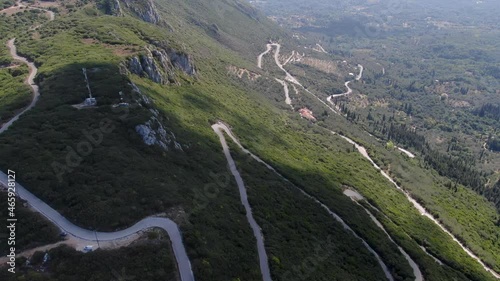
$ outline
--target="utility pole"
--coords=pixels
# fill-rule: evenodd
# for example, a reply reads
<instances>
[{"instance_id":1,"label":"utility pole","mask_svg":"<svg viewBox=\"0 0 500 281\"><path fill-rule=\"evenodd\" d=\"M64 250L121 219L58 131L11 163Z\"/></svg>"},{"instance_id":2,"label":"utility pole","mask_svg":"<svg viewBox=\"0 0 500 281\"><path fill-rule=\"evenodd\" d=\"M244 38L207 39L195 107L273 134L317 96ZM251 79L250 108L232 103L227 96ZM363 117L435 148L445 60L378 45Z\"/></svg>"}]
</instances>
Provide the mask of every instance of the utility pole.
<instances>
[{"instance_id":1,"label":"utility pole","mask_svg":"<svg viewBox=\"0 0 500 281\"><path fill-rule=\"evenodd\" d=\"M86 83L87 88L89 93L89 96L92 100L92 95L89 83L89 80L88 80L86 68L82 68L82 71L84 75Z\"/></svg>"},{"instance_id":2,"label":"utility pole","mask_svg":"<svg viewBox=\"0 0 500 281\"><path fill-rule=\"evenodd\" d=\"M100 247L99 240L98 239L96 230L94 231L96 239L98 246L99 249Z\"/></svg>"}]
</instances>

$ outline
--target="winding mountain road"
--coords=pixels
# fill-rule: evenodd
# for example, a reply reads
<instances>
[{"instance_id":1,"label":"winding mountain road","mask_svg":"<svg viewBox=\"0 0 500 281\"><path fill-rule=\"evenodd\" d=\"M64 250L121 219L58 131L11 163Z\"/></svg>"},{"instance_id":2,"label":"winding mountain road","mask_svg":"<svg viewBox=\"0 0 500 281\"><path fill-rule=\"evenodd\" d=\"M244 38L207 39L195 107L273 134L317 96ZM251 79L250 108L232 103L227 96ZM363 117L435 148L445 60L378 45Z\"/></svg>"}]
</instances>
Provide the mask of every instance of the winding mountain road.
<instances>
[{"instance_id":1,"label":"winding mountain road","mask_svg":"<svg viewBox=\"0 0 500 281\"><path fill-rule=\"evenodd\" d=\"M148 217L128 228L117 232L97 232L90 230L84 229L73 224L59 213L27 190L20 184L16 182L16 192L18 196L24 200L34 209L56 225L60 230L78 238L89 241L109 241L122 239L141 231L153 228L160 228L166 231L169 235L179 271L182 281L195 281L191 268L191 265L183 245L181 233L176 223L169 219L157 217ZM4 173L0 171L0 183L8 187L8 176Z\"/></svg>"},{"instance_id":2,"label":"winding mountain road","mask_svg":"<svg viewBox=\"0 0 500 281\"><path fill-rule=\"evenodd\" d=\"M358 81L362 79L364 69L363 65L359 64L358 65L359 69L360 67L360 71L359 73L356 77L355 80Z\"/></svg>"},{"instance_id":3,"label":"winding mountain road","mask_svg":"<svg viewBox=\"0 0 500 281\"><path fill-rule=\"evenodd\" d=\"M257 63L258 68L262 68L262 60L263 56L270 52L272 48L271 44L267 44L266 47L267 48L266 51L265 51L258 56Z\"/></svg>"},{"instance_id":4,"label":"winding mountain road","mask_svg":"<svg viewBox=\"0 0 500 281\"><path fill-rule=\"evenodd\" d=\"M340 137L344 139L348 142L355 146L359 153L371 163L376 169L380 171L382 175L386 178L400 191L404 194L409 202L424 216L431 220L435 224L443 231L452 238L452 240L458 244L462 249L465 252L472 258L478 262L482 266L484 270L491 273L495 278L500 279L500 274L496 272L485 264L482 260L469 249L465 246L448 230L435 218L420 204L406 191L399 186L392 178L373 161L367 152L365 148L354 141L345 136L339 134ZM332 132L334 134L338 133Z\"/></svg>"},{"instance_id":5,"label":"winding mountain road","mask_svg":"<svg viewBox=\"0 0 500 281\"><path fill-rule=\"evenodd\" d=\"M275 46L276 50L274 55L275 63L285 74L285 80L290 81L295 88L295 85L300 86L306 92L312 96L328 108L335 114L339 114L336 110L331 107L325 102L303 86L303 85L284 68L283 64L281 64L279 60L279 56L281 48L281 45L277 43L271 43L266 45L266 51L262 53L258 56L258 64L259 68L263 68L261 66L262 57L271 51L272 47Z\"/></svg>"},{"instance_id":6,"label":"winding mountain road","mask_svg":"<svg viewBox=\"0 0 500 281\"><path fill-rule=\"evenodd\" d=\"M240 195L241 201L246 211L246 216L249 223L253 231L255 237L257 241L257 247L259 258L259 262L262 276L264 281L272 281L271 275L268 262L268 258L265 250L264 239L260 226L258 225L253 216L251 207L249 203L246 189L242 178L236 167L236 165L231 155L225 138L222 131L230 132L228 128L224 124L220 123L216 123L211 127L218 136L231 172L236 180Z\"/></svg>"},{"instance_id":7,"label":"winding mountain road","mask_svg":"<svg viewBox=\"0 0 500 281\"><path fill-rule=\"evenodd\" d=\"M348 81L344 84L347 89L347 92L340 94L338 94L332 95L327 98L327 100L330 104L335 105L332 101L333 98L335 98L343 96L350 95L352 93L352 89L349 86L349 84L353 81Z\"/></svg>"},{"instance_id":8,"label":"winding mountain road","mask_svg":"<svg viewBox=\"0 0 500 281\"><path fill-rule=\"evenodd\" d=\"M408 262L413 271L415 277L415 281L424 281L422 273L419 267L415 261L411 258L405 250L396 243L379 220L374 216L372 212L371 212L358 202L358 200L364 200L363 196L352 190L348 189L344 191L345 195L349 197L359 206L364 209L371 219L387 236L390 241L397 246L398 249Z\"/></svg>"},{"instance_id":9,"label":"winding mountain road","mask_svg":"<svg viewBox=\"0 0 500 281\"><path fill-rule=\"evenodd\" d=\"M281 49L281 45L277 43L273 43L271 44L267 44L276 47L276 50L274 54L274 57L276 65L285 73L285 80L286 80L297 85L302 86L299 81L288 72L284 67L279 60L280 51Z\"/></svg>"},{"instance_id":10,"label":"winding mountain road","mask_svg":"<svg viewBox=\"0 0 500 281\"><path fill-rule=\"evenodd\" d=\"M285 103L290 106L293 111L293 108L291 100L289 94L289 89L288 84L284 81L277 78L274 79L283 86L285 95Z\"/></svg>"},{"instance_id":11,"label":"winding mountain road","mask_svg":"<svg viewBox=\"0 0 500 281\"><path fill-rule=\"evenodd\" d=\"M97 232L76 226L51 207L31 193L20 184L16 182L15 192L19 197L27 202L29 206L41 214L56 225L59 229L77 238L88 241L109 241L120 240L135 234L141 231L153 228L160 228L164 230L168 233L172 244L172 248L177 262L177 266L181 281L193 281L195 280L191 265L184 246L180 230L176 223L167 218L153 217L148 217L138 222L129 228L115 232ZM0 134L4 133L19 117L34 107L39 99L40 93L38 85L35 84L34 79L38 70L34 63L25 58L18 55L14 38L8 41L7 45L14 60L20 61L27 65L29 69L29 74L25 82L31 87L33 94L33 98L29 106L27 107L2 126L0 130ZM4 172L0 171L0 184L8 186L8 177ZM51 11L39 8L32 8L45 11L49 13L51 22L55 18L55 14ZM20 0L17 4L22 5Z\"/></svg>"},{"instance_id":12,"label":"winding mountain road","mask_svg":"<svg viewBox=\"0 0 500 281\"><path fill-rule=\"evenodd\" d=\"M351 233L355 237L360 240L370 253L372 253L378 261L386 276L387 280L394 281L389 269L373 248L352 229L347 225L341 217L329 209L328 207L313 196L295 185L278 172L270 165L257 156L252 153L241 145L237 138L233 135L232 131L223 123L219 122L212 126L213 129L219 137L228 161L229 166L231 167L231 171L235 170L236 172L232 174L237 178L241 178L236 168L229 151L223 132L224 131L239 148L245 153L251 156L253 159L262 164L281 178L292 185L292 186L326 210L333 218L343 226L345 230ZM261 263L261 270L263 268L262 263L264 260L267 262L267 256L261 256L259 251L259 255ZM268 270L267 264L264 269ZM244 188L242 181L241 185L244 190ZM262 272L264 277L265 271ZM256 233L256 237L260 237ZM263 249L264 253L265 255L265 249ZM262 247L264 246L262 242ZM268 280L264 278L265 281ZM240 184L238 184L239 188ZM246 196L246 189L245 194Z\"/></svg>"},{"instance_id":13,"label":"winding mountain road","mask_svg":"<svg viewBox=\"0 0 500 281\"><path fill-rule=\"evenodd\" d=\"M340 94L332 95L327 98L327 101L331 104L335 106L334 102L332 102L332 99L338 97L350 95L353 91L349 86L349 84L353 81L348 81L344 84L347 89L347 92ZM358 81L363 78L362 77L364 69L364 67L360 64L358 64L359 69L360 67L360 71L359 73L355 78L356 81Z\"/></svg>"},{"instance_id":14,"label":"winding mountain road","mask_svg":"<svg viewBox=\"0 0 500 281\"><path fill-rule=\"evenodd\" d=\"M384 171L371 159L365 148L345 136L339 135L344 139L355 146L360 153L368 160L369 160L374 167L380 171L382 175L386 178L399 190L404 193L408 200L421 214L429 219L443 231L452 238L452 240L458 244L468 255L479 263L486 271L491 273L495 278L500 279L500 274L496 272L485 264L482 260L469 249L466 247L449 231L436 219L406 191L404 190ZM300 86L307 92L313 96L334 113L339 114L339 113L299 83L297 79L289 74L279 62L279 58L280 44L276 43L267 44L267 50L259 56L262 60L262 56L268 53L272 46L276 46L275 61L279 68L285 72L288 81ZM356 82L362 79L364 68L361 64L357 64L360 69L359 73L355 78ZM344 95L352 93L352 89L348 86L351 81L344 83L348 90ZM411 152L399 149L411 158L415 156ZM331 102L331 98L326 101ZM331 133L335 134L337 133L333 132ZM259 65L260 69L261 65Z\"/></svg>"}]
</instances>

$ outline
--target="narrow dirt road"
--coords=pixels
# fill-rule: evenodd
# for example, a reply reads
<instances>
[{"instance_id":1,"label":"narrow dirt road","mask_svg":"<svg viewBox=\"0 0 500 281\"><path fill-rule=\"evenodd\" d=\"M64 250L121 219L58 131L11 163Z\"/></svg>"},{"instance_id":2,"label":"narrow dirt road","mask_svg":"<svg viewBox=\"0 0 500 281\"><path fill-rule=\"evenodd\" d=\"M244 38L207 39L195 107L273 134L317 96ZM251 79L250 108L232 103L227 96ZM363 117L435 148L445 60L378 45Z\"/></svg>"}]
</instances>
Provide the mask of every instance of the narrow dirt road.
<instances>
[{"instance_id":1,"label":"narrow dirt road","mask_svg":"<svg viewBox=\"0 0 500 281\"><path fill-rule=\"evenodd\" d=\"M468 255L479 263L486 271L491 273L495 278L500 279L500 274L499 274L489 267L476 255L472 251L466 247L448 230L436 219L419 203L406 191L399 186L392 178L373 161L367 152L365 148L352 140L344 136L340 135L339 136L355 146L358 151L386 178L399 190L404 194L409 202L424 216L431 220L435 224L443 231L452 238L452 240L458 244ZM336 134L335 131L331 133Z\"/></svg>"},{"instance_id":2,"label":"narrow dirt road","mask_svg":"<svg viewBox=\"0 0 500 281\"><path fill-rule=\"evenodd\" d=\"M366 208L362 205L358 203L358 200L364 200L363 196L352 190L348 189L344 191L345 195L349 197L359 206L364 209L371 219L387 236L390 241L397 246L398 249L408 262L413 271L415 277L415 281L424 281L422 273L419 267L416 262L412 259L404 249L397 244L386 230L382 224L373 214L373 213Z\"/></svg>"},{"instance_id":3,"label":"narrow dirt road","mask_svg":"<svg viewBox=\"0 0 500 281\"><path fill-rule=\"evenodd\" d=\"M290 106L293 111L292 101L289 95L289 89L288 84L284 81L277 78L274 79L283 86L285 95L285 103Z\"/></svg>"},{"instance_id":4,"label":"narrow dirt road","mask_svg":"<svg viewBox=\"0 0 500 281\"><path fill-rule=\"evenodd\" d=\"M352 93L352 89L349 86L349 84L353 81L348 81L344 84L348 91L341 94L332 95L327 98L327 100L330 104L335 105L332 101L333 98L335 98L343 96L350 95Z\"/></svg>"},{"instance_id":5,"label":"narrow dirt road","mask_svg":"<svg viewBox=\"0 0 500 281\"><path fill-rule=\"evenodd\" d=\"M405 154L410 158L415 158L416 156L414 154L407 150L399 147L396 148Z\"/></svg>"},{"instance_id":6,"label":"narrow dirt road","mask_svg":"<svg viewBox=\"0 0 500 281\"><path fill-rule=\"evenodd\" d=\"M160 228L166 231L169 235L179 271L182 281L195 281L194 276L191 269L191 265L182 241L181 233L176 223L169 219L157 217L148 217L138 222L129 228L115 232L97 232L90 230L84 229L73 224L59 213L27 190L20 184L16 182L16 194L28 203L30 207L34 209L56 225L60 230L68 233L75 237L89 241L110 241L123 239L142 231L154 228ZM0 183L8 187L8 176L4 173L0 171Z\"/></svg>"},{"instance_id":7,"label":"narrow dirt road","mask_svg":"<svg viewBox=\"0 0 500 281\"><path fill-rule=\"evenodd\" d=\"M272 48L273 47L269 44L267 44L266 47L267 47L266 51L265 51L258 56L257 63L258 68L262 68L262 62L263 56L270 52Z\"/></svg>"},{"instance_id":8,"label":"narrow dirt road","mask_svg":"<svg viewBox=\"0 0 500 281\"><path fill-rule=\"evenodd\" d=\"M330 104L335 105L332 101L333 98L350 95L353 91L349 86L350 83L354 81L348 81L344 84L347 89L347 92L340 94L332 95L327 98L327 100ZM359 69L360 67L360 71L359 73L355 78L356 81L358 81L363 78L362 77L364 69L364 67L360 64L358 64Z\"/></svg>"},{"instance_id":9,"label":"narrow dirt road","mask_svg":"<svg viewBox=\"0 0 500 281\"><path fill-rule=\"evenodd\" d=\"M9 48L11 56L15 60L20 61L27 65L29 69L29 74L25 81L25 83L31 87L33 93L33 97L31 102L27 107L12 118L8 122L4 123L0 130L0 134L7 130L13 123L19 119L19 117L34 107L38 100L40 95L39 88L34 82L34 79L39 69L33 63L28 61L26 58L22 57L17 54L17 50L15 44L15 39L8 40L7 47Z\"/></svg>"},{"instance_id":10,"label":"narrow dirt road","mask_svg":"<svg viewBox=\"0 0 500 281\"><path fill-rule=\"evenodd\" d=\"M11 11L12 10L23 8L27 7L21 3L21 0L17 0L15 4L13 6L6 8L2 10L0 10L0 13L7 13Z\"/></svg>"},{"instance_id":11,"label":"narrow dirt road","mask_svg":"<svg viewBox=\"0 0 500 281\"><path fill-rule=\"evenodd\" d=\"M230 153L229 148L224 137L223 132L224 131L228 132L226 127L222 124L219 123L212 125L212 128L219 137L222 148L227 161L231 172L236 180L240 195L241 201L246 211L246 216L249 223L252 229L257 242L257 247L259 258L259 262L262 276L264 281L272 281L268 262L268 258L266 252L264 242L264 238L260 227L255 220L253 216L251 207L248 201L248 197L245 185L241 176L236 167L236 165Z\"/></svg>"},{"instance_id":12,"label":"narrow dirt road","mask_svg":"<svg viewBox=\"0 0 500 281\"><path fill-rule=\"evenodd\" d=\"M396 188L404 193L410 203L424 216L428 218L455 241L467 254L479 263L484 269L492 274L495 278L500 279L500 274L496 272L485 264L482 260L466 247L449 231L436 219L421 205L416 200L411 197L409 193L405 191L384 171L371 159L365 148L361 146L352 140L344 136L339 135L344 139L355 146L360 153L368 160L371 162L373 166L381 172L383 176L389 180ZM267 51L260 55L267 54L272 46L276 46L275 59L276 65L286 73L287 80L302 87L305 91L313 96L334 113L339 114L339 113L299 83L297 79L289 74L279 62L279 58L280 44L276 43L267 44ZM361 64L357 64L360 69L359 73L355 78L356 82L362 79L364 68ZM348 84L352 81L348 81L345 85L347 87L348 91L342 95L353 93ZM411 152L399 149L411 158L416 156L411 153ZM326 100L332 104L331 99Z\"/></svg>"},{"instance_id":13,"label":"narrow dirt road","mask_svg":"<svg viewBox=\"0 0 500 281\"><path fill-rule=\"evenodd\" d=\"M281 48L281 45L277 43L266 44L267 50L258 56L258 63L262 61L262 56L268 53L269 53L273 46L277 47L276 48L275 55L274 54L275 63L285 74L285 80L290 81L295 88L295 85L300 86L306 92L312 96L328 108L335 114L339 114L336 110L331 107L325 102L303 86L300 82L287 71L285 70L283 65L279 61L279 56ZM258 64L259 68L261 68L261 64Z\"/></svg>"},{"instance_id":14,"label":"narrow dirt road","mask_svg":"<svg viewBox=\"0 0 500 281\"><path fill-rule=\"evenodd\" d=\"M324 209L338 222L343 226L345 230L349 232L355 237L360 240L369 252L373 254L379 263L389 281L394 281L389 269L380 257L372 247L364 240L352 229L346 224L342 218L332 211L325 205L317 199L302 189L296 186L278 172L270 165L265 162L257 156L252 153L248 150L244 148L233 134L229 128L224 124L219 122L213 125L212 127L218 136L219 136L222 146L227 149L227 144L224 136L222 132L223 131L227 132L226 133L239 148L245 153L250 155L253 159L262 164L281 178L292 185L295 188L307 197L311 199L320 206ZM235 162L233 160L232 164L229 163L230 167ZM226 149L224 149L224 153L226 153ZM226 159L228 156L226 155Z\"/></svg>"}]
</instances>

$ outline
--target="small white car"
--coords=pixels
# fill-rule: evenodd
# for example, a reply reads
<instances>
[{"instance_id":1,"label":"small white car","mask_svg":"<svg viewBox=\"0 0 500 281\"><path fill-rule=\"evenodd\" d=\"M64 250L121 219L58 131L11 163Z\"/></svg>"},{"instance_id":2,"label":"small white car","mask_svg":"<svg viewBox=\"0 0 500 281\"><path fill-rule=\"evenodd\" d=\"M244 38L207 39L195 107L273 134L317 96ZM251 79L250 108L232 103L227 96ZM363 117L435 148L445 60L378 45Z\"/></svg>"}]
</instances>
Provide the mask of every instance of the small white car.
<instances>
[{"instance_id":1,"label":"small white car","mask_svg":"<svg viewBox=\"0 0 500 281\"><path fill-rule=\"evenodd\" d=\"M92 252L93 250L93 246L89 245L87 247L86 245L83 249L84 254L85 253Z\"/></svg>"}]
</instances>

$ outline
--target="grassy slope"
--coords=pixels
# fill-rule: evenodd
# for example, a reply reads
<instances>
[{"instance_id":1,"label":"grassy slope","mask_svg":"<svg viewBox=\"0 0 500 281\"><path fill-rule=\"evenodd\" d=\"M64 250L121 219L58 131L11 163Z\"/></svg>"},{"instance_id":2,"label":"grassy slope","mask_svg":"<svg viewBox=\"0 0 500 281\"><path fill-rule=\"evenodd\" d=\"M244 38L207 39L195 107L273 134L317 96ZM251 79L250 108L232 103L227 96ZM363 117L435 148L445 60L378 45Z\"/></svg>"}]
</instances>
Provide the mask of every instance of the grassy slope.
<instances>
[{"instance_id":1,"label":"grassy slope","mask_svg":"<svg viewBox=\"0 0 500 281\"><path fill-rule=\"evenodd\" d=\"M404 188L408 190L449 229L466 245L470 248L492 267L499 271L500 257L497 250L500 246L498 221L499 215L492 204L476 193L459 185L459 192L454 192L444 185L450 180L438 175L436 171L430 170L422 163L417 160L409 160L397 151L387 149L384 141L378 141L364 132L360 132L357 126L340 118L324 118L320 116L318 124L338 131L342 131L367 147L371 155L379 165L392 174ZM326 99L326 92L331 91L332 87L344 90L343 82L344 78L322 72L303 65L290 64L286 67L305 85L320 97ZM325 107L306 95L301 95L294 100L294 104L303 104L313 109L317 117L324 111ZM370 96L379 94L372 84L366 83L351 83L352 88ZM372 66L365 70L368 81L380 66L375 66L371 60ZM361 112L361 119L365 118L369 108L360 108L357 112ZM382 120L382 115L372 112L378 122ZM358 126L363 126L364 122L359 122ZM333 57L338 60L344 59L340 57ZM311 56L318 56L312 52ZM388 117L393 113L387 113ZM362 63L366 65L362 58Z\"/></svg>"},{"instance_id":2,"label":"grassy slope","mask_svg":"<svg viewBox=\"0 0 500 281\"><path fill-rule=\"evenodd\" d=\"M145 121L145 112L133 107L128 119L122 121L105 106L95 110L78 111L68 106L81 101L85 93L80 67L99 67L100 71L89 75L94 91L103 104L109 104L120 89L130 96L130 90L119 75L116 65L119 59L101 45L85 45L79 40L89 34L79 30L95 30L91 35L103 42L107 42L110 29L128 45L144 45L135 32L129 32L124 25L135 31L140 30L140 36L156 40L166 40L165 36L157 35L156 29L146 24L128 19L105 17L88 17L81 14L48 24L41 32L41 40L32 40L27 36L19 38L20 52L34 59L40 66L39 81L44 95L37 108L19 120L2 141L11 149L2 151L3 166L15 167L23 177L22 181L40 196L60 209L66 216L87 227L123 227L146 215L168 210L172 206L182 205L186 211L197 210L188 217L188 223L183 226L186 241L196 275L205 280L215 280L239 278L254 280L259 276L255 250L235 189L229 189L209 201L207 206L198 210L194 195L198 188L203 192L204 183L213 181L208 172L224 175L225 165L213 133L209 128L209 117L221 113L238 118L238 113L218 105L209 93L222 93L229 99L234 99L236 89L238 98L245 98L241 91L230 85L223 86L204 77L205 71L201 71L201 82L177 88L165 88L141 79L132 79L161 106L166 104L164 114L170 120L167 125L176 133L180 141L191 146L184 155L178 152L159 153L154 149L146 148L131 129L134 125ZM64 162L66 146L75 147L77 142L83 138L81 130L95 127L100 120L107 117L112 119L117 126L116 130L105 138L104 142L74 171L65 176L62 184L57 181L50 166L41 163ZM223 69L224 65L219 62L220 57L236 61L234 53L216 47L212 40L200 36L191 44L209 46L213 58L203 58L194 50L198 68L203 70L215 65ZM37 141L35 148L28 139L15 144L11 142L26 134L32 134ZM43 135L38 133L38 123L46 130ZM252 112L250 108L245 108L244 113ZM245 104L250 104L251 100L246 98ZM112 175L123 174L119 179Z\"/></svg>"},{"instance_id":3,"label":"grassy slope","mask_svg":"<svg viewBox=\"0 0 500 281\"><path fill-rule=\"evenodd\" d=\"M419 239L429 239L431 244L441 256L453 262L454 267L470 272L478 280L489 280L488 276L451 244L448 238L437 231L406 204L393 205L389 202L405 202L401 195L391 191L389 185L358 156L334 149L322 151L317 148L342 146L343 142L328 135L309 132L295 115L289 116L271 106L268 100L252 91L245 91L227 80L225 67L229 63L241 66L249 65L228 49L223 49L213 40L206 37L197 29L177 30L172 33L158 33L155 27L126 18L91 17L83 13L48 24L42 40L34 41L25 36L20 41L20 51L36 59L40 65L42 91L44 95L37 108L21 119L0 141L8 150L0 150L0 166L16 168L26 184L36 193L82 225L121 227L148 214L164 211L173 206L181 206L186 210L198 210L199 203L193 199L195 191L213 181L208 172L227 175L219 144L209 126L217 117L233 125L238 136L242 137L247 145L282 169L291 178L305 186L306 179L309 190L319 196L358 229L362 230L369 220L366 216L350 217L353 204L336 188L341 183L347 183L370 194L376 194L376 190L387 190L388 197L378 198L384 210L398 218L397 222ZM100 97L110 102L119 90L128 90L123 84L105 83L107 79L120 79L116 65L121 60L102 45L85 45L79 40L86 34L78 30L94 30L96 38L105 43L110 27L125 44L143 45L145 38L164 39L182 49L181 42L187 43L186 51L193 54L200 71L199 80L191 84L186 80L181 87L162 87L142 79L132 78L155 102L169 120L167 126L175 132L181 142L191 145L185 155L178 152L160 152L155 149L144 147L132 129L134 125L144 121L145 113L137 109L123 122L105 107L92 111L77 111L68 106L73 102L80 101L84 92L80 70L80 66L99 66L107 70L104 79L94 85L101 88ZM254 247L233 182L215 197L207 197L208 205L191 215L183 228L196 275L208 280L232 279L244 276L249 280L258 279L259 275ZM64 160L66 145L73 146L82 138L81 129L94 126L104 116L115 120L117 128L81 165L78 170L68 174L63 183L58 183L48 163ZM31 134L38 143L35 147L30 139L22 138ZM263 44L272 33L256 39ZM37 133L40 123L47 132L43 134ZM291 125L284 125L290 116L294 120ZM99 221L93 221L95 212L99 212Z\"/></svg>"},{"instance_id":4,"label":"grassy slope","mask_svg":"<svg viewBox=\"0 0 500 281\"><path fill-rule=\"evenodd\" d=\"M408 190L439 219L465 244L469 247L487 263L498 271L500 262L500 256L497 250L500 246L500 229L497 224L499 215L492 204L476 193L463 187L459 187L459 192L454 192L444 185L450 180L438 175L435 171L427 169L424 164L418 160L409 160L398 152L387 149L384 141L378 141L358 129L349 122L341 121L335 118L329 118L319 124L344 132L348 135L355 138L369 149L371 155L379 165L390 172L404 188ZM289 65L292 74L300 76L304 68L306 78L300 81L306 81L305 85L310 86L312 77L317 81L329 79L333 76L316 70L313 77L309 68L295 65ZM352 88L370 96L379 94L372 84L352 83ZM314 101L306 101L317 112L322 112L325 106L319 105L314 106ZM315 88L329 88L330 84L326 83L319 83L319 85L311 85ZM369 68L364 72L369 78L375 70ZM368 112L368 108L359 110L363 119ZM381 121L382 115L372 112L377 121ZM321 97L326 98L324 92L314 91ZM336 81L340 87L341 82Z\"/></svg>"},{"instance_id":5,"label":"grassy slope","mask_svg":"<svg viewBox=\"0 0 500 281\"><path fill-rule=\"evenodd\" d=\"M371 255L361 243L347 232L320 206L312 200L306 197L292 185L286 182L247 155L243 155L233 144L232 152L249 193L249 198L258 222L261 227L266 238L266 247L274 275L274 280L301 280L305 278L313 280L358 280L385 279L379 264L372 259ZM395 247L384 236L373 223L367 222L367 227L371 228L369 235L380 242L373 246L381 256L398 280L413 280L414 276L408 264L400 261L405 259ZM335 253L339 252L346 253L350 256L356 256L355 252L362 253L367 262L363 267L359 267L358 260L344 259ZM362 216L362 212L354 207L350 217ZM351 275L358 270L359 277Z\"/></svg>"}]
</instances>

